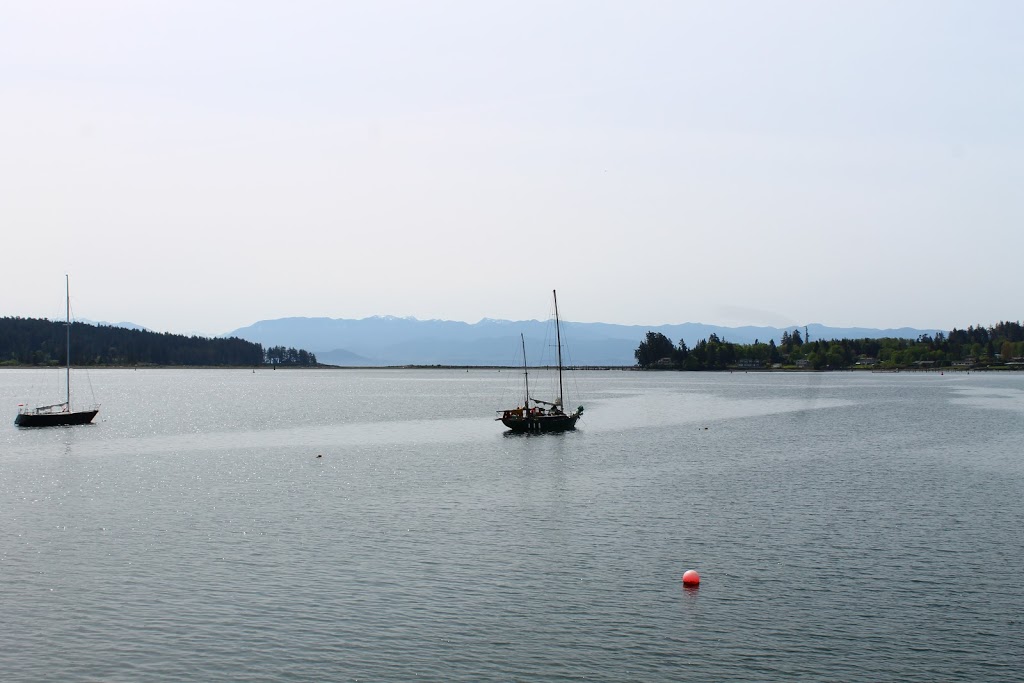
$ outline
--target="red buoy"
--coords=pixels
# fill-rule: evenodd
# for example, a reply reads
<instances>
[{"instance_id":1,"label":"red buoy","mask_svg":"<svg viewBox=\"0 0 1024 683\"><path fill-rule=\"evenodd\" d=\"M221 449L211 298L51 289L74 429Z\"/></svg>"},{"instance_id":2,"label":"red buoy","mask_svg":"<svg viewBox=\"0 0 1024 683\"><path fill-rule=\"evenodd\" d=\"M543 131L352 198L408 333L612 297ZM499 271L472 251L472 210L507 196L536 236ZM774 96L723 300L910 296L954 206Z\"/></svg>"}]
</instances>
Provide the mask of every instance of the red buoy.
<instances>
[{"instance_id":1,"label":"red buoy","mask_svg":"<svg viewBox=\"0 0 1024 683\"><path fill-rule=\"evenodd\" d=\"M700 582L700 578L698 573L694 570L687 570L682 577L682 581L685 586L697 586Z\"/></svg>"}]
</instances>

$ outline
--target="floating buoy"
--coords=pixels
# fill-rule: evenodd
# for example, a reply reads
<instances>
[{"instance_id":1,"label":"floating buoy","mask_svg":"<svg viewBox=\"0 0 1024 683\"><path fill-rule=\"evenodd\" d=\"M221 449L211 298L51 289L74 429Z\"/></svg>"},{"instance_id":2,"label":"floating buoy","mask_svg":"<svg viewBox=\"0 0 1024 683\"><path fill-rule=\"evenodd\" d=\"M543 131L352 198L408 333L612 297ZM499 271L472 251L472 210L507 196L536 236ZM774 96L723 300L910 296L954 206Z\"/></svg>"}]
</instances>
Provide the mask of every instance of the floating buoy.
<instances>
[{"instance_id":1,"label":"floating buoy","mask_svg":"<svg viewBox=\"0 0 1024 683\"><path fill-rule=\"evenodd\" d=\"M687 570L682 577L682 582L684 586L697 586L700 582L700 578L698 573L694 570Z\"/></svg>"}]
</instances>

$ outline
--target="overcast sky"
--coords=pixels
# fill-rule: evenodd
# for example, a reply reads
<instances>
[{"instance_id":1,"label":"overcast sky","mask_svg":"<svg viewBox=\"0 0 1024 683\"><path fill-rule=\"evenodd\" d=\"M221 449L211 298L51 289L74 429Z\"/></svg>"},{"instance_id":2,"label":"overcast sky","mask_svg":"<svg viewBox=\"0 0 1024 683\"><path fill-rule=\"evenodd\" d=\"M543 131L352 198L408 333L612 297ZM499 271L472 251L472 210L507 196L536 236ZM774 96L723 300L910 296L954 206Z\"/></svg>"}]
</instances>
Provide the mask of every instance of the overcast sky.
<instances>
[{"instance_id":1,"label":"overcast sky","mask_svg":"<svg viewBox=\"0 0 1024 683\"><path fill-rule=\"evenodd\" d=\"M1024 230L1024 2L523 2L214 2L30 2L1 0L0 10L0 315L62 317L64 273L71 274L73 311L82 319L135 322L159 331L218 334L261 320L290 316L363 317L382 314L458 320L545 318L554 287L566 319L635 324L682 323L948 328L1022 319Z\"/></svg>"}]
</instances>

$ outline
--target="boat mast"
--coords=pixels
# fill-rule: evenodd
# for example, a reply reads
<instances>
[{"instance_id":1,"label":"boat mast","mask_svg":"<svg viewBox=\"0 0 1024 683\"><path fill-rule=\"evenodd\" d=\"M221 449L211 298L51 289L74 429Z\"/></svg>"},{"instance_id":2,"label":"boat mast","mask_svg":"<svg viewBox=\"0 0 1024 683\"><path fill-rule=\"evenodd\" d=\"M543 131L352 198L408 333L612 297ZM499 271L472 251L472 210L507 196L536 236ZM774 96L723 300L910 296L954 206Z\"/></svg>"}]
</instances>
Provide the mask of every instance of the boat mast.
<instances>
[{"instance_id":1,"label":"boat mast","mask_svg":"<svg viewBox=\"0 0 1024 683\"><path fill-rule=\"evenodd\" d=\"M524 408L529 409L529 398L528 375L528 371L525 348L525 340L523 335L521 332L521 339L524 363L525 393L526 391L524 406Z\"/></svg>"},{"instance_id":2,"label":"boat mast","mask_svg":"<svg viewBox=\"0 0 1024 683\"><path fill-rule=\"evenodd\" d=\"M70 306L69 283L69 276L66 274L66 363L66 398L68 410L70 410L70 321Z\"/></svg>"},{"instance_id":3,"label":"boat mast","mask_svg":"<svg viewBox=\"0 0 1024 683\"><path fill-rule=\"evenodd\" d=\"M558 402L559 408L563 407L562 361L559 320L557 302L557 294L556 290L553 290L556 324L556 333L558 353L558 377L559 383Z\"/></svg>"}]
</instances>

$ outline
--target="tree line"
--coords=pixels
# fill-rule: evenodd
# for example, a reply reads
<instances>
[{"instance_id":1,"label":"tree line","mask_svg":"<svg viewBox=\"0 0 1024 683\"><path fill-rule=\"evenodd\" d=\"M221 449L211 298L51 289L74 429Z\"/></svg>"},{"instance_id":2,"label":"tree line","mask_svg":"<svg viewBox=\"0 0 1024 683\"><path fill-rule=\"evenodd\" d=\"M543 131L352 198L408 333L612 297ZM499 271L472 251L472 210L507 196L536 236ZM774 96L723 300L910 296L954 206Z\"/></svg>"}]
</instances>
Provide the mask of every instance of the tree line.
<instances>
[{"instance_id":1,"label":"tree line","mask_svg":"<svg viewBox=\"0 0 1024 683\"><path fill-rule=\"evenodd\" d=\"M287 348L283 346L268 347L264 352L264 359L267 364L276 365L288 365L305 367L307 366L316 365L316 358L314 354L303 349Z\"/></svg>"},{"instance_id":2,"label":"tree line","mask_svg":"<svg viewBox=\"0 0 1024 683\"><path fill-rule=\"evenodd\" d=\"M279 347L264 350L263 345L238 338L209 338L72 322L71 327L72 342L71 363L76 366L123 366L146 365L175 366L252 366L266 364L297 366L316 366L316 355L306 351ZM66 323L32 318L4 317L0 319L0 365L19 365L36 366L63 365L66 361Z\"/></svg>"},{"instance_id":3,"label":"tree line","mask_svg":"<svg viewBox=\"0 0 1024 683\"><path fill-rule=\"evenodd\" d=\"M701 340L691 348L682 339L676 345L662 333L648 332L634 354L639 367L690 370L717 370L741 367L805 367L818 370L831 369L844 369L863 366L896 369L915 367L987 367L1004 366L1024 368L1024 326L1019 322L1001 322L988 327L972 326L964 330L953 329L948 334L922 335L915 340L899 338L808 340L806 327L802 335L799 328L783 333L778 346L773 339L764 344L757 339L751 344L738 344L725 341L715 334Z\"/></svg>"}]
</instances>

